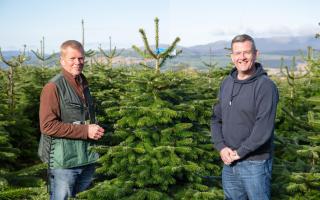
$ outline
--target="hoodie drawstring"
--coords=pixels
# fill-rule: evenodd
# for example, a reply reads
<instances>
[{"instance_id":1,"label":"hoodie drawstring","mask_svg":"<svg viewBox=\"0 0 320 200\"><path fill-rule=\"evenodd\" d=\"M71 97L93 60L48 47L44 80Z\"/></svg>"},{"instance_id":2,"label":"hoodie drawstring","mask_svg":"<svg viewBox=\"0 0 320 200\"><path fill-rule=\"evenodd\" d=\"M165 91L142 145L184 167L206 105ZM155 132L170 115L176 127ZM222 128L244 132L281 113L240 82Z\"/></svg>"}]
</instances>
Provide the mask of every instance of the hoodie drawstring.
<instances>
[{"instance_id":1,"label":"hoodie drawstring","mask_svg":"<svg viewBox=\"0 0 320 200\"><path fill-rule=\"evenodd\" d=\"M232 87L230 97L229 106L233 105L232 104L233 94L234 85L235 83L233 79L232 83Z\"/></svg>"},{"instance_id":2,"label":"hoodie drawstring","mask_svg":"<svg viewBox=\"0 0 320 200\"><path fill-rule=\"evenodd\" d=\"M235 81L233 80L232 84L232 88L230 97L229 106L233 105L232 104L233 98L237 96L240 92L241 88L242 88L243 84L240 84L239 89L237 91L233 92L235 88L234 84L235 86Z\"/></svg>"}]
</instances>

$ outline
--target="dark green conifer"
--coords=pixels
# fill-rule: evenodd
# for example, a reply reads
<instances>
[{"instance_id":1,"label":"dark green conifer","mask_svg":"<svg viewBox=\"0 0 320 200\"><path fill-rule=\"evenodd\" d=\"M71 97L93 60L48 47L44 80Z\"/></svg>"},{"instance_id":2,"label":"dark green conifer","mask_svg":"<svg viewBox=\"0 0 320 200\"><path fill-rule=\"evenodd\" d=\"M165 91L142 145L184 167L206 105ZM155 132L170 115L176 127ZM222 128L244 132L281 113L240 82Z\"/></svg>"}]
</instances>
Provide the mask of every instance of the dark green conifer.
<instances>
[{"instance_id":1,"label":"dark green conifer","mask_svg":"<svg viewBox=\"0 0 320 200\"><path fill-rule=\"evenodd\" d=\"M145 32L143 28L139 29L144 45L144 50L142 50L134 44L132 47L139 55L146 59L149 59L154 60L155 64L154 67L156 72L159 73L161 68L164 64L167 59L171 59L175 57L183 51L181 50L176 50L177 43L181 40L178 36L172 43L172 44L162 51L160 51L159 44L159 19L155 17L154 23L155 21L155 48L153 51L150 45ZM139 63L142 65L148 68L149 66L145 63Z\"/></svg>"}]
</instances>

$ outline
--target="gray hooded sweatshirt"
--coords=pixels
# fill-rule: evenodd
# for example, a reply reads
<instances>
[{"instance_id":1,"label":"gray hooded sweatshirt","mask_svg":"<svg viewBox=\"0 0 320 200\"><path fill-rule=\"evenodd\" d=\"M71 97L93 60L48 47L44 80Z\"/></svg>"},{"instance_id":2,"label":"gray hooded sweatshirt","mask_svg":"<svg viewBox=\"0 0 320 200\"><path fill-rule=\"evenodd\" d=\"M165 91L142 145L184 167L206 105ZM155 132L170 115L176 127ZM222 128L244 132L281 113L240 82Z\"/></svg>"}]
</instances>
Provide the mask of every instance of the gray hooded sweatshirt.
<instances>
[{"instance_id":1,"label":"gray hooded sweatshirt","mask_svg":"<svg viewBox=\"0 0 320 200\"><path fill-rule=\"evenodd\" d=\"M255 74L244 80L238 80L237 77L238 72L235 67L231 72L229 76L222 82L219 93L219 103L214 107L211 125L211 133L215 148L220 152L224 147L228 147L236 151L242 160L264 160L270 158L272 152L274 132L274 124L276 113L276 109L279 98L277 88L273 81L269 79L261 64L255 63L256 70Z\"/></svg>"}]
</instances>

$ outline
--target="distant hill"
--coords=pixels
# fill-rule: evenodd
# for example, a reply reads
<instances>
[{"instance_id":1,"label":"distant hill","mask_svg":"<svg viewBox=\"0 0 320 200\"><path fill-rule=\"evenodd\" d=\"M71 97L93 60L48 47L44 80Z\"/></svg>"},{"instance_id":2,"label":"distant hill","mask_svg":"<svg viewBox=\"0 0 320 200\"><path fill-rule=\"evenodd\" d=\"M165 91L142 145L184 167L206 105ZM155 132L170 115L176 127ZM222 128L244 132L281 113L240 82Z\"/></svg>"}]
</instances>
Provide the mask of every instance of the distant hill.
<instances>
[{"instance_id":1,"label":"distant hill","mask_svg":"<svg viewBox=\"0 0 320 200\"><path fill-rule=\"evenodd\" d=\"M260 38L255 38L255 41L257 49L263 53L268 53L284 51L293 51L304 50L309 46L313 47L315 49L320 49L320 40L315 38L313 35L309 35L311 36L288 37L282 37ZM211 43L203 45L198 45L185 48L196 54L202 54L200 55L208 54L210 46L212 48L213 52L217 52L218 55L222 53L227 52L224 48L230 48L231 41L226 41L222 40L224 41L218 41Z\"/></svg>"},{"instance_id":2,"label":"distant hill","mask_svg":"<svg viewBox=\"0 0 320 200\"><path fill-rule=\"evenodd\" d=\"M2 51L2 53L3 57L7 60L10 60L12 57L17 56L22 52L19 51ZM27 51L29 52L26 52L26 56L28 56L30 60L25 63L30 64L38 65L40 62L36 57L31 51ZM54 65L58 58L58 55L56 55L54 59L50 60L51 61L47 64L50 65ZM0 67L7 67L4 63L0 61ZM50 55L45 55L48 56Z\"/></svg>"},{"instance_id":3,"label":"distant hill","mask_svg":"<svg viewBox=\"0 0 320 200\"><path fill-rule=\"evenodd\" d=\"M302 62L299 58L301 54L306 52L308 45L318 50L320 49L320 40L315 38L312 34L311 36L287 37L256 38L255 39L257 48L260 52L260 61L264 63L267 67L278 67L280 64L280 59L283 58L285 59L285 64L290 65L291 60L293 56L297 56L297 62ZM230 48L231 41L226 41L222 40L202 45L197 45L189 47L178 46L177 50L178 49L182 49L183 53L176 58L167 62L167 67L170 67L170 65L179 65L183 64L191 66L197 68L204 68L203 60L204 61L209 63L210 57L212 62L217 62L220 66L224 66L230 62L230 58L228 56L229 52L224 48ZM124 50L121 55L124 59L128 57L133 58L140 58L139 56L133 49L129 48ZM17 56L19 53L19 51L4 51L2 52L6 60L13 56ZM27 54L32 57L29 63L36 64L37 61L34 55L30 52ZM169 47L167 44L160 44L159 46L163 48ZM210 47L212 49L211 56L209 51ZM4 64L0 62L0 67Z\"/></svg>"}]
</instances>

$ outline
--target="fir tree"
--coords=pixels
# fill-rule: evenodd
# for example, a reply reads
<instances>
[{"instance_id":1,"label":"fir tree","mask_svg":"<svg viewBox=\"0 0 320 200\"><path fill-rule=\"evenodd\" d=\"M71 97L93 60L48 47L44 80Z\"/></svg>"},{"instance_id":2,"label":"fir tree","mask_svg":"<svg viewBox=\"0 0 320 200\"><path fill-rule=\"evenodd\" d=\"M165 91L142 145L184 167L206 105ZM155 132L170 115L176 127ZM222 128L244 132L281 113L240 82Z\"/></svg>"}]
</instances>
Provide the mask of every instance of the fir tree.
<instances>
[{"instance_id":1,"label":"fir tree","mask_svg":"<svg viewBox=\"0 0 320 200\"><path fill-rule=\"evenodd\" d=\"M155 17L154 23L155 21L155 50L152 50L147 38L145 31L141 28L139 31L141 35L142 39L144 43L144 50L142 50L134 44L132 47L139 55L146 59L153 59L155 62L155 70L158 74L160 71L160 69L164 64L167 59L171 59L173 58L182 52L182 50L176 50L177 43L180 41L180 37L176 37L176 38L169 47L162 52L159 47L159 19ZM139 63L142 65L148 68L149 67L148 65L144 63Z\"/></svg>"},{"instance_id":2,"label":"fir tree","mask_svg":"<svg viewBox=\"0 0 320 200\"><path fill-rule=\"evenodd\" d=\"M218 156L211 145L208 123L211 113L210 109L214 93L204 93L200 95L207 98L202 100L198 99L200 94L195 92L192 79L184 78L184 74L168 72L161 74L154 74L151 70L137 72L134 77L126 86L127 90L120 98L119 119L116 123L113 137L120 138L119 143L115 145L103 146L97 149L103 155L100 160L101 166L97 171L106 178L103 182L96 184L94 188L79 196L91 199L213 199L222 198L221 190L211 189L206 185L206 177L219 175Z\"/></svg>"},{"instance_id":3,"label":"fir tree","mask_svg":"<svg viewBox=\"0 0 320 200\"><path fill-rule=\"evenodd\" d=\"M90 50L87 50L84 52L85 56L87 59L86 64L88 64L89 59L91 62L90 58L91 58L95 55L95 51L92 50L92 49L88 49ZM85 32L84 21L82 18L81 22L82 32L82 44L84 48L85 46ZM89 63L92 64L92 62Z\"/></svg>"},{"instance_id":4,"label":"fir tree","mask_svg":"<svg viewBox=\"0 0 320 200\"><path fill-rule=\"evenodd\" d=\"M122 53L123 49L119 52L117 52L117 50L116 45L112 50L111 36L109 36L109 51L107 52L104 51L101 47L100 45L99 50L103 57L107 59L107 67L112 67L112 63L114 58L118 57Z\"/></svg>"},{"instance_id":5,"label":"fir tree","mask_svg":"<svg viewBox=\"0 0 320 200\"><path fill-rule=\"evenodd\" d=\"M50 54L52 55L46 56L45 51L45 39L44 36L40 42L40 51L38 48L37 51L31 50L31 51L36 57L39 61L40 61L41 65L42 68L46 66L50 60L57 56L57 54L55 53Z\"/></svg>"},{"instance_id":6,"label":"fir tree","mask_svg":"<svg viewBox=\"0 0 320 200\"><path fill-rule=\"evenodd\" d=\"M0 118L0 154L1 164L2 162L0 169L0 191L4 191L8 186L8 182L6 178L5 177L6 174L9 169L10 165L9 163L11 163L16 159L18 151L18 149L12 147L12 145L9 140L9 134L6 128L14 123L11 120L7 118L9 110L8 107L6 100L5 91L6 91L5 84L1 84L0 87L0 111L1 109ZM1 69L0 70L0 82L3 83L5 82L5 73L6 72Z\"/></svg>"},{"instance_id":7,"label":"fir tree","mask_svg":"<svg viewBox=\"0 0 320 200\"><path fill-rule=\"evenodd\" d=\"M320 197L319 186L319 152L319 127L316 126L316 116L312 116L313 112L318 108L313 106L318 101L313 101L319 93L318 85L319 83L318 73L319 59L312 59L310 48L305 59L307 63L306 67L307 71L304 75L300 75L295 79L297 72L287 72L286 75L289 84L289 90L280 88L280 93L282 97L279 105L281 110L286 112L279 112L277 125L278 127L276 141L273 187L277 193L273 193L274 199L317 199ZM287 121L282 119L283 115L287 115ZM290 109L286 108L290 105Z\"/></svg>"},{"instance_id":8,"label":"fir tree","mask_svg":"<svg viewBox=\"0 0 320 200\"><path fill-rule=\"evenodd\" d=\"M214 55L212 51L212 49L210 46L209 51L209 62L202 61L203 64L210 69L212 69L216 68L218 64L217 62L213 62Z\"/></svg>"}]
</instances>

